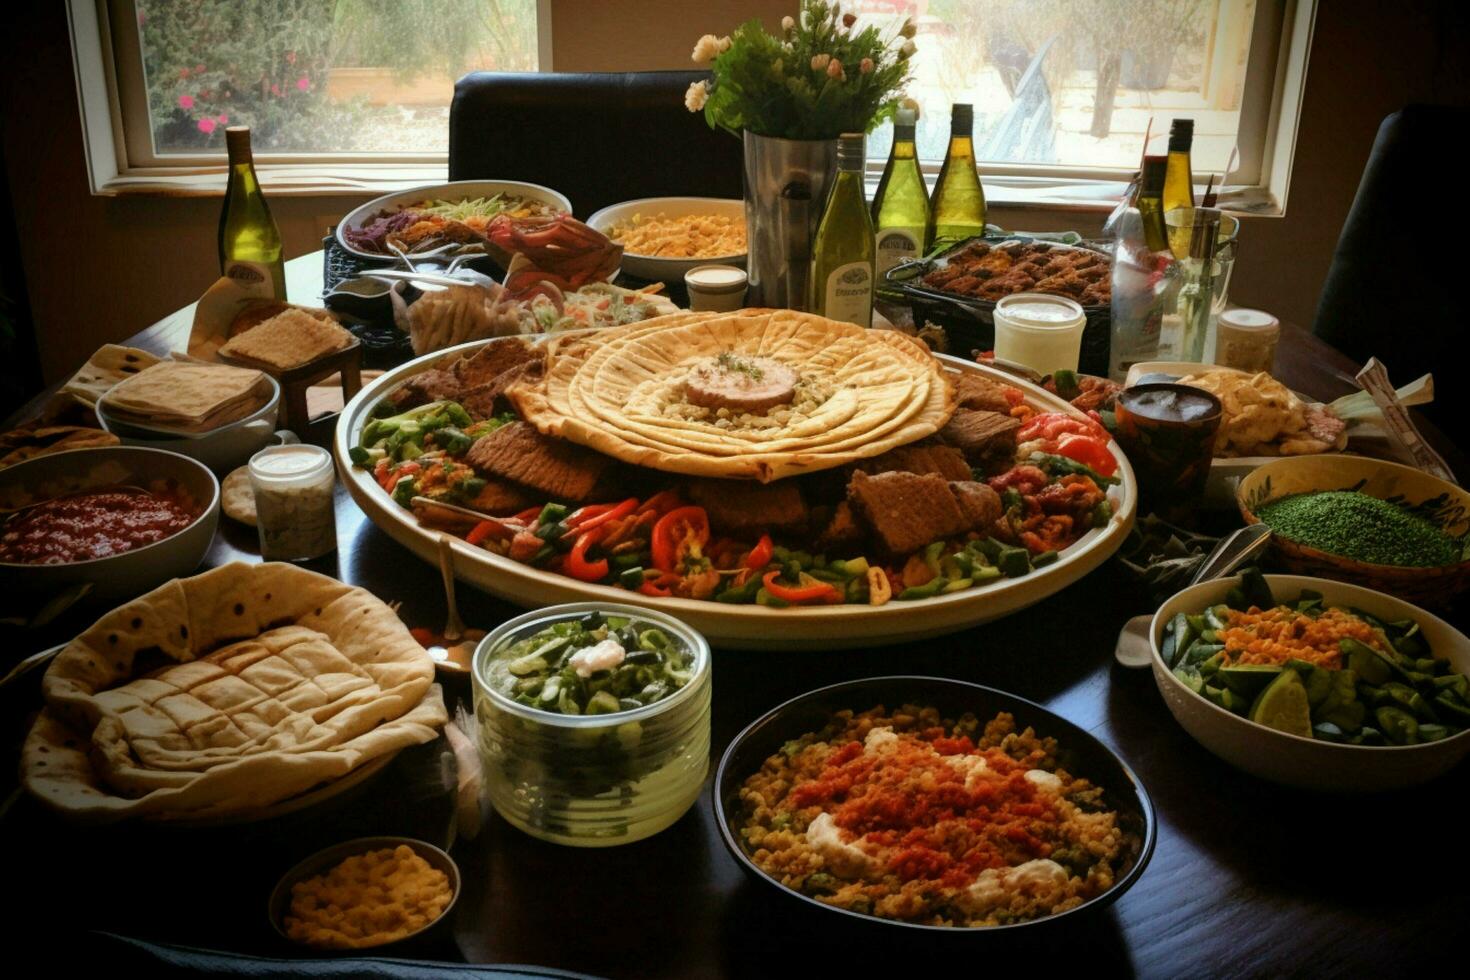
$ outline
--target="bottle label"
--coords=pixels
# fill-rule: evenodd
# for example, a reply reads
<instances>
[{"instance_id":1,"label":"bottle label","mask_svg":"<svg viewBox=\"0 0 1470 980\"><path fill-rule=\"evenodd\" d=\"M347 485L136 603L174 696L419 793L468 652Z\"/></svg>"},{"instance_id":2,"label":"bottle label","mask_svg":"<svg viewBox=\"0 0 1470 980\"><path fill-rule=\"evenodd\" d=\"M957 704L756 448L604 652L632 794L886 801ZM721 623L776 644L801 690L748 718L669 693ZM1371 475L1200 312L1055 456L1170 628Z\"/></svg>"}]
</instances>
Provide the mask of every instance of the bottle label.
<instances>
[{"instance_id":1,"label":"bottle label","mask_svg":"<svg viewBox=\"0 0 1470 980\"><path fill-rule=\"evenodd\" d=\"M876 272L879 277L898 264L918 257L920 248L920 239L916 230L904 228L889 228L878 231L876 238Z\"/></svg>"},{"instance_id":2,"label":"bottle label","mask_svg":"<svg viewBox=\"0 0 1470 980\"><path fill-rule=\"evenodd\" d=\"M829 275L825 287L824 315L829 319L853 323L866 328L871 325L873 266L866 262L859 261L841 265Z\"/></svg>"},{"instance_id":3,"label":"bottle label","mask_svg":"<svg viewBox=\"0 0 1470 980\"><path fill-rule=\"evenodd\" d=\"M249 295L274 298L277 294L274 271L269 265L241 260L230 260L225 269L224 274Z\"/></svg>"}]
</instances>

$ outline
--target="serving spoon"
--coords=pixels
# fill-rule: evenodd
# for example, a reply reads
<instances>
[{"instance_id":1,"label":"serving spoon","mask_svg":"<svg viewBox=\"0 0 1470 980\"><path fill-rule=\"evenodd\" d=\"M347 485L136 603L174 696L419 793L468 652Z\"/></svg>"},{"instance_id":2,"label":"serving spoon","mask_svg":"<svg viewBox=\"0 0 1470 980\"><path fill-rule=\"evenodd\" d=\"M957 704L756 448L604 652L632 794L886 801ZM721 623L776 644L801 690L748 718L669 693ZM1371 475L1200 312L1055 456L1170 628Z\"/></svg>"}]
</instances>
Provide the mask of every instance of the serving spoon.
<instances>
[{"instance_id":1,"label":"serving spoon","mask_svg":"<svg viewBox=\"0 0 1470 980\"><path fill-rule=\"evenodd\" d=\"M1262 522L1244 526L1222 539L1204 560L1189 582L1190 586L1209 580L1226 576L1257 555L1268 545L1271 535L1270 528ZM1150 629L1154 614L1143 614L1129 619L1120 631L1115 651L1115 658L1120 665L1131 668L1148 667L1152 662L1152 647Z\"/></svg>"}]
</instances>

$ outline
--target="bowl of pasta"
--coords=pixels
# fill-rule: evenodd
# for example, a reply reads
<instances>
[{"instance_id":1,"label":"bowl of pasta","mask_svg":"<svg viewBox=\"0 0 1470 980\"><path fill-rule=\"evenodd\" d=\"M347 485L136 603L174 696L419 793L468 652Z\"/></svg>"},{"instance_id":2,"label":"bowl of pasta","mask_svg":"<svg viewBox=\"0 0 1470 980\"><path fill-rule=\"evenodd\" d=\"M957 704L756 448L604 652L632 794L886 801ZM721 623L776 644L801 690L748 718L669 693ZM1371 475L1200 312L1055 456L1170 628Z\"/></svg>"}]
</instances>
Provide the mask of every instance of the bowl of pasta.
<instances>
[{"instance_id":1,"label":"bowl of pasta","mask_svg":"<svg viewBox=\"0 0 1470 980\"><path fill-rule=\"evenodd\" d=\"M699 265L720 264L744 266L747 252L744 204L739 200L692 197L664 197L634 200L610 206L593 214L586 224L624 247L622 269L627 275L651 281L682 283L685 272Z\"/></svg>"}]
</instances>

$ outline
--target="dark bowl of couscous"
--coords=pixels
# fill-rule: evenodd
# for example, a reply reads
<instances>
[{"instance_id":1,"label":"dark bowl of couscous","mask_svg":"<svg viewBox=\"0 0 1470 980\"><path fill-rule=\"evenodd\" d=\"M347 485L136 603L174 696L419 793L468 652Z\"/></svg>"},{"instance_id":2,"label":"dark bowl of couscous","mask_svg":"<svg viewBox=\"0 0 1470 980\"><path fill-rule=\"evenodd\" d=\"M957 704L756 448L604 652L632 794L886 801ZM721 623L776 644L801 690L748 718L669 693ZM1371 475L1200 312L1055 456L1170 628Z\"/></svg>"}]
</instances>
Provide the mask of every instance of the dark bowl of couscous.
<instances>
[{"instance_id":1,"label":"dark bowl of couscous","mask_svg":"<svg viewBox=\"0 0 1470 980\"><path fill-rule=\"evenodd\" d=\"M715 816L726 848L747 873L799 903L859 921L929 932L1007 932L1072 918L1107 907L1138 880L1153 853L1157 827L1149 796L1127 764L1094 736L1039 705L991 688L944 678L901 676L851 681L815 690L771 709L734 739L719 763L714 789Z\"/></svg>"}]
</instances>

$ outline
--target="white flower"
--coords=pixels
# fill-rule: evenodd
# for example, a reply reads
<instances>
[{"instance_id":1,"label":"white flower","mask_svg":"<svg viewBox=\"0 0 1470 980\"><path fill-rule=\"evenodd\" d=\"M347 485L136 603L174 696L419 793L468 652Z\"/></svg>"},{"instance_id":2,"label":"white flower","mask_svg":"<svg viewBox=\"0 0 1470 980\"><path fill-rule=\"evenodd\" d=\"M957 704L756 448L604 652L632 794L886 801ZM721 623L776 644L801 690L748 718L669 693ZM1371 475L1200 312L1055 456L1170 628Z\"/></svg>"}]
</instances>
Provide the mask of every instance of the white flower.
<instances>
[{"instance_id":1,"label":"white flower","mask_svg":"<svg viewBox=\"0 0 1470 980\"><path fill-rule=\"evenodd\" d=\"M696 64L706 64L713 60L721 52L720 39L710 33L700 37L693 50L692 59Z\"/></svg>"},{"instance_id":2,"label":"white flower","mask_svg":"<svg viewBox=\"0 0 1470 980\"><path fill-rule=\"evenodd\" d=\"M811 67L813 71L822 71L826 70L828 65L831 61L831 55L826 53L814 55L811 61Z\"/></svg>"},{"instance_id":3,"label":"white flower","mask_svg":"<svg viewBox=\"0 0 1470 980\"><path fill-rule=\"evenodd\" d=\"M863 74L868 74L872 72L874 68L874 61L870 58L863 58L860 64L860 72Z\"/></svg>"},{"instance_id":4,"label":"white flower","mask_svg":"<svg viewBox=\"0 0 1470 980\"><path fill-rule=\"evenodd\" d=\"M691 112L697 112L703 109L708 99L708 86L706 81L702 80L692 83L686 92L685 101L686 108Z\"/></svg>"},{"instance_id":5,"label":"white flower","mask_svg":"<svg viewBox=\"0 0 1470 980\"><path fill-rule=\"evenodd\" d=\"M827 64L827 73L830 78L837 79L843 77L845 73L843 66L840 61L832 60Z\"/></svg>"},{"instance_id":6,"label":"white flower","mask_svg":"<svg viewBox=\"0 0 1470 980\"><path fill-rule=\"evenodd\" d=\"M899 57L901 60L910 58L916 52L916 46L912 40L905 40L899 51Z\"/></svg>"},{"instance_id":7,"label":"white flower","mask_svg":"<svg viewBox=\"0 0 1470 980\"><path fill-rule=\"evenodd\" d=\"M783 32L790 33L795 30L796 24L794 18L790 16L786 16L782 18L781 25Z\"/></svg>"},{"instance_id":8,"label":"white flower","mask_svg":"<svg viewBox=\"0 0 1470 980\"><path fill-rule=\"evenodd\" d=\"M722 53L729 50L732 45L732 39L727 35L719 39L718 44L719 52Z\"/></svg>"}]
</instances>

